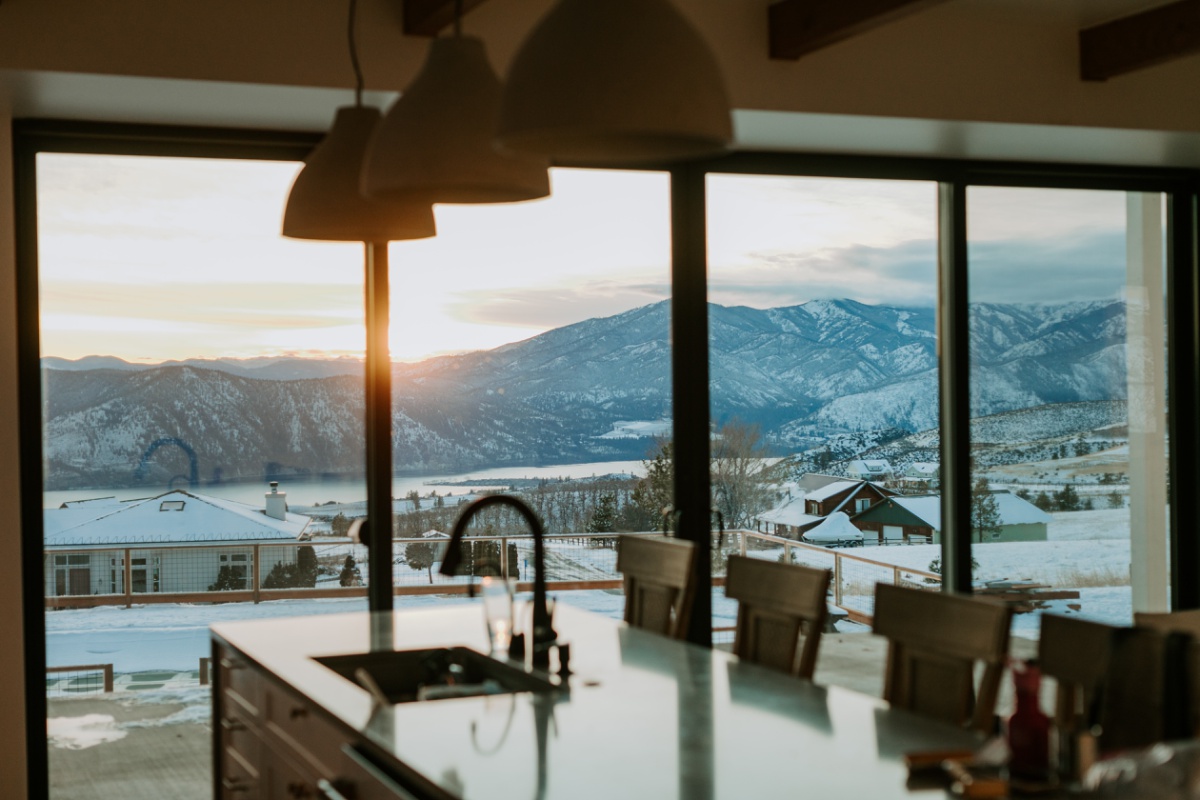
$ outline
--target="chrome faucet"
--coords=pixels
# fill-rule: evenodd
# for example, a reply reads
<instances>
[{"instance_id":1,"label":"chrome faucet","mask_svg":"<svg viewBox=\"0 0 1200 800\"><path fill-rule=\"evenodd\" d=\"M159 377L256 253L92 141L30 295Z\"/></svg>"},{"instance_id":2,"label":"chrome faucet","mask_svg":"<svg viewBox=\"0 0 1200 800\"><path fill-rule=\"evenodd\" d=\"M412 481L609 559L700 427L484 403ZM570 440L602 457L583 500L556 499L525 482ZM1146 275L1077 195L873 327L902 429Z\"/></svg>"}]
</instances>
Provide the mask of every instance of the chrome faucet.
<instances>
[{"instance_id":1,"label":"chrome faucet","mask_svg":"<svg viewBox=\"0 0 1200 800\"><path fill-rule=\"evenodd\" d=\"M469 504L457 519L442 560L441 575L454 576L461 562L461 540L471 518L485 508L498 505L511 506L519 512L530 528L534 539L534 586L532 626L532 661L534 668L548 669L551 648L557 644L557 634L553 628L547 602L544 557L544 531L536 513L524 502L512 495L487 495Z\"/></svg>"}]
</instances>

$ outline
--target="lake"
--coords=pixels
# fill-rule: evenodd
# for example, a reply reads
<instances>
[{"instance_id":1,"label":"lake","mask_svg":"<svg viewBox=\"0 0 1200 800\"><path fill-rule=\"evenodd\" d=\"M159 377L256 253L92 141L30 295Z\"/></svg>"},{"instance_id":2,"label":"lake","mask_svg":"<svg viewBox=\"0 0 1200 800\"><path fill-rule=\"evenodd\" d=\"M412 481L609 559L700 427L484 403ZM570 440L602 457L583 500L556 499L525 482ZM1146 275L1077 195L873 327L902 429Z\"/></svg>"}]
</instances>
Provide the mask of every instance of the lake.
<instances>
[{"instance_id":1,"label":"lake","mask_svg":"<svg viewBox=\"0 0 1200 800\"><path fill-rule=\"evenodd\" d=\"M451 475L396 476L393 481L393 497L401 498L414 489L424 497L435 491L440 495L455 494L459 495L491 489L507 488L509 480L573 478L578 479L617 473L627 473L641 476L645 474L642 460L601 462L534 467L519 466L494 468ZM364 501L366 497L365 480L280 480L280 491L286 491L289 507L311 506L332 501L344 503ZM43 504L46 508L58 507L61 503L110 496L123 500L151 497L169 491L166 486L122 489L90 489L45 492ZM250 483L203 484L195 489L197 493L261 506L268 487L266 483ZM497 482L459 486L451 485L465 481L492 481Z\"/></svg>"}]
</instances>

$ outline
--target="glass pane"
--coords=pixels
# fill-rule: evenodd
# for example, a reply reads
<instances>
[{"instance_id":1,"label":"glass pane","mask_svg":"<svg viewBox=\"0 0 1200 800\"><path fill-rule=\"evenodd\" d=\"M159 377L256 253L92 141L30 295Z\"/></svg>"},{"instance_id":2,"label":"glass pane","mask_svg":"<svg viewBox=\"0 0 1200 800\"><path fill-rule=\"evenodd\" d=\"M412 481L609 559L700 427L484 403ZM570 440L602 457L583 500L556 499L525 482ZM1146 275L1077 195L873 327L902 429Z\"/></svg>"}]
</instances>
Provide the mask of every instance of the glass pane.
<instances>
[{"instance_id":1,"label":"glass pane","mask_svg":"<svg viewBox=\"0 0 1200 800\"><path fill-rule=\"evenodd\" d=\"M1017 639L1037 638L1039 612L1074 614L1119 625L1131 624L1133 611L1167 610L1168 601L1165 414L1164 217L1162 196L1113 192L972 187L968 193L972 381L972 534L977 592L1006 594L1018 607L1014 629Z\"/></svg>"},{"instance_id":2,"label":"glass pane","mask_svg":"<svg viewBox=\"0 0 1200 800\"><path fill-rule=\"evenodd\" d=\"M936 527L909 524L895 502L902 497L918 505L936 504L938 484L938 385L935 318L937 246L936 186L932 183L781 177L711 175L708 179L709 280L714 503L731 532L713 565L719 576L731 552L833 571L828 605L833 629L822 640L816 680L878 693L882 684L883 643L868 633L877 581L938 584L938 546L932 543ZM714 588L714 624L717 642L732 640L738 604Z\"/></svg>"},{"instance_id":3,"label":"glass pane","mask_svg":"<svg viewBox=\"0 0 1200 800\"><path fill-rule=\"evenodd\" d=\"M46 644L52 793L56 797L88 797L97 785L120 797L128 779L170 785L172 798L212 797L208 687L199 683L210 649L207 626L221 620L366 609L365 596L329 599L346 559L360 551L330 528L331 498L360 505L363 498L362 353L364 339L362 246L293 242L279 236L280 215L298 164L166 158L41 154L37 161L43 392ZM144 760L140 743L165 737L174 744L163 759ZM118 695L108 695L97 676L110 664ZM288 588L300 598L268 602L275 588Z\"/></svg>"},{"instance_id":4,"label":"glass pane","mask_svg":"<svg viewBox=\"0 0 1200 800\"><path fill-rule=\"evenodd\" d=\"M471 520L462 573L453 579L438 575L439 539L450 533L462 504L487 492L504 491L531 506L548 534L547 577L559 601L621 617L625 598L616 593L616 533L653 531L661 525L661 509L672 502L673 481L667 446L671 429L669 175L661 172L553 169L551 197L541 201L498 206L439 206L437 238L394 244L392 353L402 362L395 371L397 499L396 582L400 592L467 582L496 572L531 581L535 558L527 524L509 508L489 509Z\"/></svg>"}]
</instances>

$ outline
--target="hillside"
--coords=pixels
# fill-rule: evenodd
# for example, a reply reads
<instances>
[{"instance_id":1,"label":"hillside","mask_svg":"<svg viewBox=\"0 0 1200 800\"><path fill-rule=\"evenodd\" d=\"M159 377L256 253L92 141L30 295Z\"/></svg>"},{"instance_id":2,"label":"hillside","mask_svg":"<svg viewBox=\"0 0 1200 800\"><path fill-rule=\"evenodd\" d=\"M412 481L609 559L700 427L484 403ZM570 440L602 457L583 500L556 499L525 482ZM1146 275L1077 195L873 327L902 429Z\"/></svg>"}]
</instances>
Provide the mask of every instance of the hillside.
<instances>
[{"instance_id":1,"label":"hillside","mask_svg":"<svg viewBox=\"0 0 1200 800\"><path fill-rule=\"evenodd\" d=\"M256 479L277 475L358 474L362 465L360 363L352 360L269 359L197 361L148 366L95 356L75 362L46 358L48 488L129 485L146 449L162 438L190 443L204 479ZM669 305L665 302L571 325L496 349L394 366L395 457L400 472L453 471L511 464L546 464L644 457L653 440L629 432L660 430L671 414ZM758 424L778 454L796 452L833 442L858 452L937 426L937 378L933 310L883 307L841 299L773 309L709 306L713 417L719 421L735 418ZM971 340L977 356L972 376L974 413L986 416L1023 408L1124 401L1123 306L1116 302L1044 306L974 305ZM182 448L167 447L154 454L147 479L159 483L190 468ZM1057 426L1030 411L1013 424L1031 437L1038 425ZM982 426L978 433L989 442L993 434Z\"/></svg>"}]
</instances>

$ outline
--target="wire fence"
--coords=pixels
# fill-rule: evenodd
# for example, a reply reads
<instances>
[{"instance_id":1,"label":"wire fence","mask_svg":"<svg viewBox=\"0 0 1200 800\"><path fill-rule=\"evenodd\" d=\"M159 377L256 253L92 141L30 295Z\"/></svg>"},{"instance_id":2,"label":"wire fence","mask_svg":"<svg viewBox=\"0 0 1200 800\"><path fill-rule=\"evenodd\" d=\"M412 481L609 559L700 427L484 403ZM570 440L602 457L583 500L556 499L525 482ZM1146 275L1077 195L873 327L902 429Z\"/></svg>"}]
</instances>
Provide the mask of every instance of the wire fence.
<instances>
[{"instance_id":1,"label":"wire fence","mask_svg":"<svg viewBox=\"0 0 1200 800\"><path fill-rule=\"evenodd\" d=\"M146 548L97 548L47 551L44 555L46 608L59 608L182 602L259 602L278 599L303 599L365 596L370 579L366 547L347 538L298 542ZM865 558L845 550L827 548L743 529L713 536L711 569L716 586L723 583L728 556L734 553L831 570L831 602L859 621L870 622L875 584L881 582L937 588L941 576ZM465 593L473 582L484 575L505 575L523 583L531 582L535 546L530 534L463 538L463 563L457 576L443 576L438 570L446 539L440 536L393 540L393 582L396 595ZM546 581L554 591L620 589L622 584L616 568L617 534L575 533L545 536ZM655 531L621 535L659 535Z\"/></svg>"},{"instance_id":2,"label":"wire fence","mask_svg":"<svg viewBox=\"0 0 1200 800\"><path fill-rule=\"evenodd\" d=\"M331 539L266 545L212 545L153 549L109 548L45 553L47 609L162 603L219 603L365 596L370 579L366 548L352 541ZM830 570L832 577L828 603L850 621L871 624L875 583L882 582L938 589L940 576L858 556L852 551L825 548L753 531L737 530L712 536L713 644L727 647L733 643L737 604L722 594L728 557L735 554ZM517 579L520 591L531 591L534 541L527 535L465 537L461 574L449 578L438 573L445 537L398 539L393 542L394 591L398 595L465 593L481 576L500 574ZM547 588L555 593L596 590L619 594L623 584L616 567L618 535L579 533L544 537ZM113 665L91 664L47 668L47 696L59 698L114 690ZM132 690L208 683L208 657L201 657L195 671L123 674L115 677L116 690ZM598 594L583 604L602 613L620 614L621 597L609 597L593 607Z\"/></svg>"}]
</instances>

